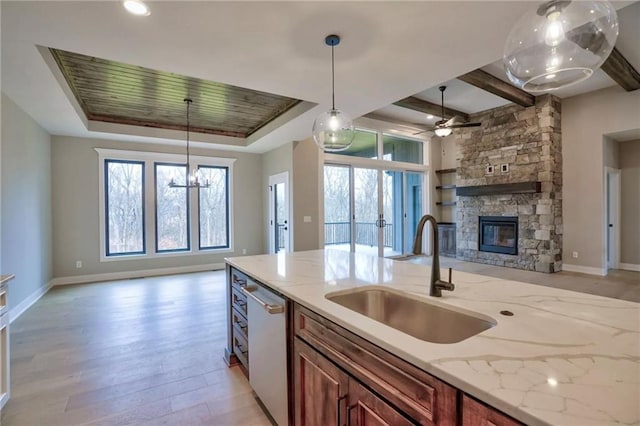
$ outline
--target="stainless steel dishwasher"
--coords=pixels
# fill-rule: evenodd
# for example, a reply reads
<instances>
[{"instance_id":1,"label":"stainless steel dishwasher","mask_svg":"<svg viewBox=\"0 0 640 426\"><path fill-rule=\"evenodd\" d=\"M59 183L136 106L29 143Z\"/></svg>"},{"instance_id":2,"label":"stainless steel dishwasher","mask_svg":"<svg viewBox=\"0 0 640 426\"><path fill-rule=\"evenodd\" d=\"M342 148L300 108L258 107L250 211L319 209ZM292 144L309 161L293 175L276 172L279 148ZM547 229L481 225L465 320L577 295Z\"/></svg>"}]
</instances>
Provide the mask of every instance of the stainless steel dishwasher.
<instances>
[{"instance_id":1,"label":"stainless steel dishwasher","mask_svg":"<svg viewBox=\"0 0 640 426\"><path fill-rule=\"evenodd\" d=\"M286 317L285 300L263 286L248 279L243 291L247 296L247 306L249 357L249 378L252 388L279 426L286 426L288 422L287 378L286 357Z\"/></svg>"}]
</instances>

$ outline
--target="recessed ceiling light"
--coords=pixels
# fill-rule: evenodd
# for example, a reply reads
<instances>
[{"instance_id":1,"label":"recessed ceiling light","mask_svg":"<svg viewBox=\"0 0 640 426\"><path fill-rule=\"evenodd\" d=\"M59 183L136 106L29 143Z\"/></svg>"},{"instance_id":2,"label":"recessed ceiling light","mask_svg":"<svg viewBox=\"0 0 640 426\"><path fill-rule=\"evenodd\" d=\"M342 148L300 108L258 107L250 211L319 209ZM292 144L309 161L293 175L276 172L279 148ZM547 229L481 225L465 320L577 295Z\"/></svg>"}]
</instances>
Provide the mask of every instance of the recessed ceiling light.
<instances>
[{"instance_id":1,"label":"recessed ceiling light","mask_svg":"<svg viewBox=\"0 0 640 426\"><path fill-rule=\"evenodd\" d=\"M429 114L425 117L428 119L433 119L434 117L434 115L430 114Z\"/></svg>"},{"instance_id":2,"label":"recessed ceiling light","mask_svg":"<svg viewBox=\"0 0 640 426\"><path fill-rule=\"evenodd\" d=\"M150 15L150 9L146 4L139 0L124 0L123 5L128 12L135 15L140 16L146 16Z\"/></svg>"}]
</instances>

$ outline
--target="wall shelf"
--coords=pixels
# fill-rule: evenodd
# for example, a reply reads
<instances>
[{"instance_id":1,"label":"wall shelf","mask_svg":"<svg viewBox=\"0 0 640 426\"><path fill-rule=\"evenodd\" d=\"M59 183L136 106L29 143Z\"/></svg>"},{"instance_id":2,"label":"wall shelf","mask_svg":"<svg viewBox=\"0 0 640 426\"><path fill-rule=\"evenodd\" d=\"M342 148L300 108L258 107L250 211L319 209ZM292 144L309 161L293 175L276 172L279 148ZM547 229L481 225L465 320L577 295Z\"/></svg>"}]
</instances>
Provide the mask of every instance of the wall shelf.
<instances>
[{"instance_id":1,"label":"wall shelf","mask_svg":"<svg viewBox=\"0 0 640 426\"><path fill-rule=\"evenodd\" d=\"M443 174L456 173L456 169L455 168L451 168L449 169L445 169L435 170L435 173L438 174Z\"/></svg>"},{"instance_id":2,"label":"wall shelf","mask_svg":"<svg viewBox=\"0 0 640 426\"><path fill-rule=\"evenodd\" d=\"M456 205L456 201L444 201L442 202L436 202L436 205L443 206L454 206Z\"/></svg>"},{"instance_id":3,"label":"wall shelf","mask_svg":"<svg viewBox=\"0 0 640 426\"><path fill-rule=\"evenodd\" d=\"M530 193L541 193L541 182L532 181L530 182L526 182L502 184L484 185L474 186L456 187L456 196L473 196L494 195L507 194Z\"/></svg>"},{"instance_id":4,"label":"wall shelf","mask_svg":"<svg viewBox=\"0 0 640 426\"><path fill-rule=\"evenodd\" d=\"M435 187L436 190L441 190L456 189L456 185L440 185Z\"/></svg>"}]
</instances>

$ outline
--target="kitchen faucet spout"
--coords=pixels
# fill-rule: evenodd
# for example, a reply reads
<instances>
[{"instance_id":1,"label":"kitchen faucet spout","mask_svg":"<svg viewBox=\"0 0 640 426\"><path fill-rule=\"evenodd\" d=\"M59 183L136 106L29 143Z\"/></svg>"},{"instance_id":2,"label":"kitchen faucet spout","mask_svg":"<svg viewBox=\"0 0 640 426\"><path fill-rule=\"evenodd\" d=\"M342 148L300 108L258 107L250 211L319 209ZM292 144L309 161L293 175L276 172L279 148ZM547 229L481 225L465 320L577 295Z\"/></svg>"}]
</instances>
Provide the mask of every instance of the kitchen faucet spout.
<instances>
[{"instance_id":1,"label":"kitchen faucet spout","mask_svg":"<svg viewBox=\"0 0 640 426\"><path fill-rule=\"evenodd\" d=\"M437 222L433 216L429 215L424 215L419 221L412 251L415 255L421 254L423 245L423 229L426 223L429 222L432 228L433 257L431 270L430 289L430 295L436 297L442 297L442 290L453 291L455 287L451 280L451 268L449 268L449 281L443 281L440 276L439 255L439 244Z\"/></svg>"}]
</instances>

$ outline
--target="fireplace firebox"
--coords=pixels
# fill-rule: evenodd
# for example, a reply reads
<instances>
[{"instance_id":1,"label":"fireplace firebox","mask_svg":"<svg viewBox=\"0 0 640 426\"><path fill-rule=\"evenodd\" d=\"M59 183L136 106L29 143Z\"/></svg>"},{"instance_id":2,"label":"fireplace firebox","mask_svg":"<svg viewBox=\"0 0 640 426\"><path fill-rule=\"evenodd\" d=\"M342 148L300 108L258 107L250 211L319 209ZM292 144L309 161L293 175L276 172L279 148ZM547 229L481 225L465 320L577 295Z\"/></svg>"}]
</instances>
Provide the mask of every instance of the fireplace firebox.
<instances>
[{"instance_id":1,"label":"fireplace firebox","mask_svg":"<svg viewBox=\"0 0 640 426\"><path fill-rule=\"evenodd\" d=\"M494 216L480 216L479 221L479 251L516 255L518 254L518 217Z\"/></svg>"}]
</instances>

